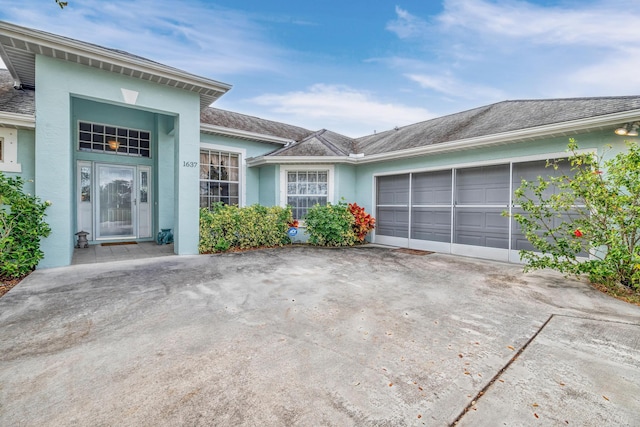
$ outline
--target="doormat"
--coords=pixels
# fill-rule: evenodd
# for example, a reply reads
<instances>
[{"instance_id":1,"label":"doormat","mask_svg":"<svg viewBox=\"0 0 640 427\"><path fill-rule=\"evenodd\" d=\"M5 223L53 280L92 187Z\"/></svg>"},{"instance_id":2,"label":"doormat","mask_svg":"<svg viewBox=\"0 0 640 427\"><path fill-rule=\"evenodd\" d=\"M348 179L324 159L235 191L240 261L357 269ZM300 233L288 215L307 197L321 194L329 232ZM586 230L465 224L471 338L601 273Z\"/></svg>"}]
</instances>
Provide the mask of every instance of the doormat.
<instances>
[{"instance_id":1,"label":"doormat","mask_svg":"<svg viewBox=\"0 0 640 427\"><path fill-rule=\"evenodd\" d=\"M433 254L435 252L431 251L428 251L412 249L404 248L399 248L394 250L394 251L407 254L418 255L424 256L425 255Z\"/></svg>"},{"instance_id":2,"label":"doormat","mask_svg":"<svg viewBox=\"0 0 640 427\"><path fill-rule=\"evenodd\" d=\"M134 245L138 243L134 241L129 241L131 242L113 242L101 243L101 246L109 246L126 245Z\"/></svg>"}]
</instances>

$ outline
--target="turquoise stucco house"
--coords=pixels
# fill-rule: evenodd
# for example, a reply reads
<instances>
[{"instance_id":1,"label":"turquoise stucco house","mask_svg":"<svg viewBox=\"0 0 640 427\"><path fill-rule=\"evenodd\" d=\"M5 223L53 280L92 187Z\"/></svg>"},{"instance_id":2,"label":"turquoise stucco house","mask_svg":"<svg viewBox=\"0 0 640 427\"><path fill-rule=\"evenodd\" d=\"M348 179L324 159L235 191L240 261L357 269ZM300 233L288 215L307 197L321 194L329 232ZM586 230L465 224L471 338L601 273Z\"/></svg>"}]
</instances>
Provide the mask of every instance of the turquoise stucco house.
<instances>
[{"instance_id":1,"label":"turquoise stucco house","mask_svg":"<svg viewBox=\"0 0 640 427\"><path fill-rule=\"evenodd\" d=\"M516 210L511 194L522 178L547 173L546 159L564 157L569 136L577 139L581 148L603 154L605 146L612 145L612 153L625 149L624 140L636 138L640 120L640 96L506 101L354 139L326 130L315 131L210 107L231 86L123 52L0 21L0 54L8 70L0 70L0 171L30 179L27 190L52 203L47 216L54 232L41 243L45 256L38 268L69 265L71 261L76 231L88 231L90 243L152 240L160 229L172 228L176 254L196 254L198 242L198 208L217 201L239 204L292 205L296 217L302 217L310 205L347 199L363 206L377 218L377 228L370 238L377 243L516 262L518 250L527 246L515 223L500 214L505 210Z\"/></svg>"}]
</instances>

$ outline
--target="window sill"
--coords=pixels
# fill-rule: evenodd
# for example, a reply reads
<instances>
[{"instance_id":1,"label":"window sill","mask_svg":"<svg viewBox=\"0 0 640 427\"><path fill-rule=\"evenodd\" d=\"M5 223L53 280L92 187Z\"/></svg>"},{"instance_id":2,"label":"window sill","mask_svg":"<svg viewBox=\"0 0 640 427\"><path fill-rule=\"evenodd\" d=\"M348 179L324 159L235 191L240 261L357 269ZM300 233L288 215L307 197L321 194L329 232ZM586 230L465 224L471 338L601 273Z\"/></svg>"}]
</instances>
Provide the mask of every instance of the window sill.
<instances>
[{"instance_id":1,"label":"window sill","mask_svg":"<svg viewBox=\"0 0 640 427\"><path fill-rule=\"evenodd\" d=\"M0 162L0 171L3 172L10 172L21 173L22 171L21 164L17 163L8 163Z\"/></svg>"}]
</instances>

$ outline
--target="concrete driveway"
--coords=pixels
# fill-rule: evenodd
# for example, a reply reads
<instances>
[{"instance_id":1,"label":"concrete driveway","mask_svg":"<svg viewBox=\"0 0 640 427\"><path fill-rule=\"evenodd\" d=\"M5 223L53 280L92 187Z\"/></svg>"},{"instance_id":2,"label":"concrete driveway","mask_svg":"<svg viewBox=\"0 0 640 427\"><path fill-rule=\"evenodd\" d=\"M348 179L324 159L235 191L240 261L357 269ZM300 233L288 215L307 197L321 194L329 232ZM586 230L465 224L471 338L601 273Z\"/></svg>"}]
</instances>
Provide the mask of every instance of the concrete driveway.
<instances>
[{"instance_id":1,"label":"concrete driveway","mask_svg":"<svg viewBox=\"0 0 640 427\"><path fill-rule=\"evenodd\" d=\"M637 426L640 422L640 307L614 300L592 289L589 285L548 271L523 274L519 266L437 254L422 256L382 248L328 249L294 247L210 256L170 257L36 271L0 300L0 426L200 426L219 425L383 426L444 425L475 426L522 425Z\"/></svg>"}]
</instances>

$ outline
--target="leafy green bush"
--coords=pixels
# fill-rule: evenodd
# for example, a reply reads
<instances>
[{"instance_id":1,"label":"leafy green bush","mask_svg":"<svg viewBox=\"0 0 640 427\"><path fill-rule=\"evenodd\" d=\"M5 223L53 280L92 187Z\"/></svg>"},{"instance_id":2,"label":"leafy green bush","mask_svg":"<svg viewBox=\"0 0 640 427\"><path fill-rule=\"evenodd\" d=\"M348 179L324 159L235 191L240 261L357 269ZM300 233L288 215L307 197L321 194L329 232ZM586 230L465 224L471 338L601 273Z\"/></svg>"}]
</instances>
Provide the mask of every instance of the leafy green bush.
<instances>
[{"instance_id":1,"label":"leafy green bush","mask_svg":"<svg viewBox=\"0 0 640 427\"><path fill-rule=\"evenodd\" d=\"M356 235L354 231L354 227L355 219L346 203L341 202L334 205L330 203L323 205L316 205L309 209L305 217L306 230L309 237L309 243L316 245L329 246L351 246L355 244L356 240Z\"/></svg>"},{"instance_id":2,"label":"leafy green bush","mask_svg":"<svg viewBox=\"0 0 640 427\"><path fill-rule=\"evenodd\" d=\"M575 140L571 139L569 146L572 176L540 177L534 182L523 181L521 186L515 193L517 202L522 206L524 214L513 214L514 218L521 226L526 237L539 252L521 251L521 258L527 262L525 270L548 268L575 275L587 274L592 282L611 286L619 283L640 292L640 147L635 143L628 143L629 149L606 161L602 161L592 153L579 153ZM578 257L591 254L587 261ZM558 169L558 163L554 162L549 165Z\"/></svg>"},{"instance_id":3,"label":"leafy green bush","mask_svg":"<svg viewBox=\"0 0 640 427\"><path fill-rule=\"evenodd\" d=\"M287 232L289 223L292 219L291 208L273 207L265 207L258 204L242 208L235 206L218 203L213 205L211 210L205 209L200 209L200 234L199 249L200 253L224 252L233 248L241 249L280 246L290 242Z\"/></svg>"},{"instance_id":4,"label":"leafy green bush","mask_svg":"<svg viewBox=\"0 0 640 427\"><path fill-rule=\"evenodd\" d=\"M36 197L23 193L24 180L20 177L10 178L0 172L0 276L10 278L22 277L34 269L40 260L44 257L44 253L40 250L40 239L49 235L51 231L50 227L44 220L46 207L51 203L41 201Z\"/></svg>"}]
</instances>

